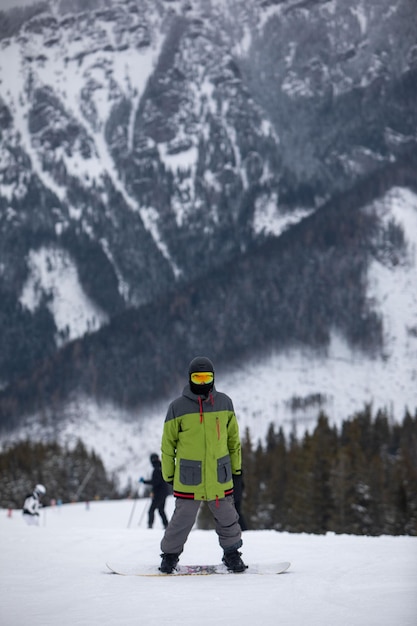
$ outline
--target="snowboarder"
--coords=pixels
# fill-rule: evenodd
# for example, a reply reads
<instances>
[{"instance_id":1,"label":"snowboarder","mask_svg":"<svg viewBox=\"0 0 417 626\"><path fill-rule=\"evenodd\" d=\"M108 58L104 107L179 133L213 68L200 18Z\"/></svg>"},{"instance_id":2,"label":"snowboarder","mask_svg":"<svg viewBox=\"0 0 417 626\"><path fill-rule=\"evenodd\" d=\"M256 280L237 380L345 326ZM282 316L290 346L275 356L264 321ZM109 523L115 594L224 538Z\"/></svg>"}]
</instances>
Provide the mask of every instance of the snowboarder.
<instances>
[{"instance_id":1,"label":"snowboarder","mask_svg":"<svg viewBox=\"0 0 417 626\"><path fill-rule=\"evenodd\" d=\"M159 457L156 453L150 454L150 459L153 469L152 478L146 481L143 477L139 478L141 483L152 486L152 500L148 515L148 528L153 528L155 510L158 510L160 516L165 529L169 523L165 511L165 502L169 492L169 487L162 477L161 464Z\"/></svg>"},{"instance_id":2,"label":"snowboarder","mask_svg":"<svg viewBox=\"0 0 417 626\"><path fill-rule=\"evenodd\" d=\"M42 496L46 494L46 490L43 484L37 484L34 489L32 493L27 495L24 502L23 507L23 517L28 525L39 525L40 509L42 508L42 504L40 500Z\"/></svg>"},{"instance_id":3,"label":"snowboarder","mask_svg":"<svg viewBox=\"0 0 417 626\"><path fill-rule=\"evenodd\" d=\"M175 509L161 542L162 560L159 570L170 575L175 569L202 502L206 502L215 520L219 543L223 551L223 561L230 571L241 572L247 569L238 550L242 545L241 530L233 500L233 476L241 475L241 448L238 424L231 399L226 394L218 392L214 385L214 365L207 357L196 357L191 361L188 372L189 380L180 397L174 400L169 406L164 425L161 448L162 452L162 471L165 481L174 485Z\"/></svg>"}]
</instances>

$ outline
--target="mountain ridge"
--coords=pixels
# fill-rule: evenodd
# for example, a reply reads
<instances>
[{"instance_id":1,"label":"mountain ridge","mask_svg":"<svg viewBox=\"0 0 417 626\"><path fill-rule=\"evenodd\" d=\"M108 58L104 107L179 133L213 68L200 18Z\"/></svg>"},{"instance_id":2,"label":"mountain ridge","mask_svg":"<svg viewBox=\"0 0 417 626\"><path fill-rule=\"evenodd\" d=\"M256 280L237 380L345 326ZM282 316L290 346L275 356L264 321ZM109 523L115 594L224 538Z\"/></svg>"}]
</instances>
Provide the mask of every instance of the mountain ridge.
<instances>
[{"instance_id":1,"label":"mountain ridge","mask_svg":"<svg viewBox=\"0 0 417 626\"><path fill-rule=\"evenodd\" d=\"M382 232L388 233L387 225L382 228L376 215L368 210L369 205L388 192L395 180L403 184L407 181L413 187L413 161L408 157L404 162L387 168L380 179L362 182L349 194L343 194L277 237L267 238L225 266L213 267L205 277L173 289L157 301L112 317L106 326L70 343L34 370L32 375L0 393L1 421L4 426L11 415L10 400L18 413L47 410L50 396L54 395L57 406L66 402L66 398L77 391L115 402L126 409L133 408L139 402L151 402L159 390L167 394L178 379L174 374L168 386L161 379L167 367L172 372L182 371L187 355L198 347L224 366L231 367L242 356L268 353L274 346L281 351L298 344L324 351L330 340L329 328L338 328L352 345L375 354L383 350L383 329L377 312L368 308L365 275L371 258L377 258L384 253L401 257L401 236L391 243ZM220 311L210 314L213 292L221 303ZM299 310L298 327L293 313ZM347 280L351 283L349 290L343 289ZM238 302L245 302L245 308L239 310ZM263 295L259 294L258 285L262 285ZM200 318L204 328L197 329ZM329 265L335 273L323 269ZM355 200L359 205L353 210Z\"/></svg>"},{"instance_id":2,"label":"mountain ridge","mask_svg":"<svg viewBox=\"0 0 417 626\"><path fill-rule=\"evenodd\" d=\"M374 255L400 260L407 238L400 228L361 208L398 186L415 190L416 155L417 19L412 0L335 2L236 2L92 0L87 7L77 1L51 2L0 15L0 119L0 340L1 420L9 425L34 411L59 416L59 409L75 391L120 404L121 410L152 399L174 388L190 351L211 350L221 366L233 366L233 360L298 346L326 352L336 329L353 345L373 353L383 350L383 323L367 297L366 272ZM63 267L79 281L78 305L83 306L82 321L74 322L75 312L57 316L56 282ZM167 365L176 373L169 382L162 375ZM54 281L44 277L55 270Z\"/></svg>"}]
</instances>

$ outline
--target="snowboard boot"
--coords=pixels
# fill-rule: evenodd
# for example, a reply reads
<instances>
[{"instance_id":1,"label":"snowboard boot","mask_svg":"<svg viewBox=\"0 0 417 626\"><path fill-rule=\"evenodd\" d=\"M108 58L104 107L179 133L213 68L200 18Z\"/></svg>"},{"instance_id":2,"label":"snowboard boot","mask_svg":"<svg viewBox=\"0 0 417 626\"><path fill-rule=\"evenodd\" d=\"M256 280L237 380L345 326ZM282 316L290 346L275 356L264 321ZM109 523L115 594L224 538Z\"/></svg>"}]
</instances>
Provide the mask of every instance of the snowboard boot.
<instances>
[{"instance_id":1,"label":"snowboard boot","mask_svg":"<svg viewBox=\"0 0 417 626\"><path fill-rule=\"evenodd\" d=\"M162 560L159 569L162 573L168 574L172 574L179 560L179 554L174 554L164 553L161 554Z\"/></svg>"},{"instance_id":2,"label":"snowboard boot","mask_svg":"<svg viewBox=\"0 0 417 626\"><path fill-rule=\"evenodd\" d=\"M237 550L233 550L231 551L225 552L223 558L223 562L226 566L229 571L237 573L243 572L248 566L244 564L241 558L241 553Z\"/></svg>"}]
</instances>

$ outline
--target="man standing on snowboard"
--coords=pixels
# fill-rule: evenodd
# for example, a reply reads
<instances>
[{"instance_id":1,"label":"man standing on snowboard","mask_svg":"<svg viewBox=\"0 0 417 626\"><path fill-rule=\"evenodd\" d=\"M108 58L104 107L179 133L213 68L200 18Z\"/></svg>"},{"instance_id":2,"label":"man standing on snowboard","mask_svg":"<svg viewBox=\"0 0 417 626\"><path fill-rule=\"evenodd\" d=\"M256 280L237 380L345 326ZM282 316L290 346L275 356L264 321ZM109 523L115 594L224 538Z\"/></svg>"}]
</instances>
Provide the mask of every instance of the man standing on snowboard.
<instances>
[{"instance_id":1,"label":"man standing on snowboard","mask_svg":"<svg viewBox=\"0 0 417 626\"><path fill-rule=\"evenodd\" d=\"M231 399L225 394L217 391L214 385L214 365L207 357L196 357L189 365L189 380L181 395L170 404L164 424L161 448L162 452L162 471L164 480L173 485L176 500L175 509L161 542L162 558L160 571L169 574L175 569L202 502L206 502L213 516L220 546L223 550L223 561L229 570L240 573L246 569L238 549L242 546L241 531L233 498L233 486L241 480L241 448L238 424Z\"/></svg>"}]
</instances>

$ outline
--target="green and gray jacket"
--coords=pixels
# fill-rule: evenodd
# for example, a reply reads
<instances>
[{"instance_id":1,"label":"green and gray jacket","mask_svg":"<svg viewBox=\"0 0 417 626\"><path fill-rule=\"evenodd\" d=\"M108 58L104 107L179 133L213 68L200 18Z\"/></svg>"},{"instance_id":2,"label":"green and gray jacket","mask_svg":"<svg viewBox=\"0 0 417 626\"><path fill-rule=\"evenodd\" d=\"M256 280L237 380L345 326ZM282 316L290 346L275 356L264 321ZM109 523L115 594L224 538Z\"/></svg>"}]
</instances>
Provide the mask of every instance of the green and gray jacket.
<instances>
[{"instance_id":1,"label":"green and gray jacket","mask_svg":"<svg viewBox=\"0 0 417 626\"><path fill-rule=\"evenodd\" d=\"M161 448L162 471L164 480L173 483L175 497L200 500L214 500L225 497L233 493L233 485L232 474L241 474L241 448L238 424L231 399L225 394L216 391L215 386L206 400L192 392L189 385L184 388L182 396L170 403L164 425Z\"/></svg>"}]
</instances>

